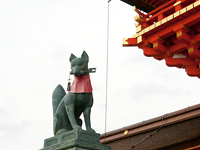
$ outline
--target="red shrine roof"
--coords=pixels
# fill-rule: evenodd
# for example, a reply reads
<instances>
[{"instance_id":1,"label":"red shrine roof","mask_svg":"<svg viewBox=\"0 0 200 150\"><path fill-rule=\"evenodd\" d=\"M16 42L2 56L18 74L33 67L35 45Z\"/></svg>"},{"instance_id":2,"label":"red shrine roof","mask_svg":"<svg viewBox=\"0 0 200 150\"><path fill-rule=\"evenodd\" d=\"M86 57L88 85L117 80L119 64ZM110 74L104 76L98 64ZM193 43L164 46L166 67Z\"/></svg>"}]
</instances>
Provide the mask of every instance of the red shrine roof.
<instances>
[{"instance_id":1,"label":"red shrine roof","mask_svg":"<svg viewBox=\"0 0 200 150\"><path fill-rule=\"evenodd\" d=\"M145 56L153 58L159 60L165 60L167 66L171 67L175 67L185 69L186 73L190 76L196 77L200 78L200 0L171 0L166 3L153 10L147 14L142 13L135 7L132 8L139 14L134 18L136 22L136 34L133 35L132 38L123 38L123 46L138 46L138 48L142 49Z\"/></svg>"},{"instance_id":2,"label":"red shrine roof","mask_svg":"<svg viewBox=\"0 0 200 150\"><path fill-rule=\"evenodd\" d=\"M139 9L143 11L148 13L149 12L157 8L170 1L172 0L120 0L130 5L135 6Z\"/></svg>"}]
</instances>

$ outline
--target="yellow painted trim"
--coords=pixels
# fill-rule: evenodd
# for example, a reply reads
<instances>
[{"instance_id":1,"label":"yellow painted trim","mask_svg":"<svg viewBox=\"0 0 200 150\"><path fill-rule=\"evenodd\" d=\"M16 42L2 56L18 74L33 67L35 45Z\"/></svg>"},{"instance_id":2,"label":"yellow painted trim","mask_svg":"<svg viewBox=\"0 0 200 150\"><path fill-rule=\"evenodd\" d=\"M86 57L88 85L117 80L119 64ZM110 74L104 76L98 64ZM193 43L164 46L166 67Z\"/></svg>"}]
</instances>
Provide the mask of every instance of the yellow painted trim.
<instances>
[{"instance_id":1,"label":"yellow painted trim","mask_svg":"<svg viewBox=\"0 0 200 150\"><path fill-rule=\"evenodd\" d=\"M156 27L155 24L152 24L149 28L149 30L151 30L155 28Z\"/></svg>"},{"instance_id":2,"label":"yellow painted trim","mask_svg":"<svg viewBox=\"0 0 200 150\"><path fill-rule=\"evenodd\" d=\"M140 35L137 33L133 35L132 38L136 38Z\"/></svg>"},{"instance_id":3,"label":"yellow painted trim","mask_svg":"<svg viewBox=\"0 0 200 150\"><path fill-rule=\"evenodd\" d=\"M174 13L174 18L180 15L180 11L176 11L178 12Z\"/></svg>"},{"instance_id":4,"label":"yellow painted trim","mask_svg":"<svg viewBox=\"0 0 200 150\"><path fill-rule=\"evenodd\" d=\"M200 5L200 1L196 1L194 4L194 7L196 7Z\"/></svg>"},{"instance_id":5,"label":"yellow painted trim","mask_svg":"<svg viewBox=\"0 0 200 150\"><path fill-rule=\"evenodd\" d=\"M142 41L142 36L138 36L137 39L137 43L143 42Z\"/></svg>"},{"instance_id":6,"label":"yellow painted trim","mask_svg":"<svg viewBox=\"0 0 200 150\"><path fill-rule=\"evenodd\" d=\"M136 31L137 33L141 31L142 29L141 25L137 27L136 26Z\"/></svg>"},{"instance_id":7,"label":"yellow painted trim","mask_svg":"<svg viewBox=\"0 0 200 150\"><path fill-rule=\"evenodd\" d=\"M193 4L191 4L185 8L187 8L187 12L188 11L192 9L193 9Z\"/></svg>"},{"instance_id":8,"label":"yellow painted trim","mask_svg":"<svg viewBox=\"0 0 200 150\"><path fill-rule=\"evenodd\" d=\"M180 10L180 14L182 14L186 12L187 11L186 7Z\"/></svg>"},{"instance_id":9,"label":"yellow painted trim","mask_svg":"<svg viewBox=\"0 0 200 150\"><path fill-rule=\"evenodd\" d=\"M161 25L161 21L159 21L156 23L156 27L160 26Z\"/></svg>"},{"instance_id":10,"label":"yellow painted trim","mask_svg":"<svg viewBox=\"0 0 200 150\"><path fill-rule=\"evenodd\" d=\"M174 6L176 6L180 4L182 2L180 1L179 1L175 3L174 2Z\"/></svg>"},{"instance_id":11,"label":"yellow painted trim","mask_svg":"<svg viewBox=\"0 0 200 150\"><path fill-rule=\"evenodd\" d=\"M128 42L126 40L129 38L123 38L123 43L122 41L123 45L128 45Z\"/></svg>"},{"instance_id":12,"label":"yellow painted trim","mask_svg":"<svg viewBox=\"0 0 200 150\"><path fill-rule=\"evenodd\" d=\"M167 17L161 20L162 25L163 24L167 22L168 21Z\"/></svg>"},{"instance_id":13,"label":"yellow painted trim","mask_svg":"<svg viewBox=\"0 0 200 150\"><path fill-rule=\"evenodd\" d=\"M173 19L174 18L173 14L167 17L168 22L169 21Z\"/></svg>"},{"instance_id":14,"label":"yellow painted trim","mask_svg":"<svg viewBox=\"0 0 200 150\"><path fill-rule=\"evenodd\" d=\"M135 23L135 27L138 27L140 25L137 23Z\"/></svg>"},{"instance_id":15,"label":"yellow painted trim","mask_svg":"<svg viewBox=\"0 0 200 150\"><path fill-rule=\"evenodd\" d=\"M139 35L140 37L143 33L144 35L144 31L143 29L140 33L139 31Z\"/></svg>"},{"instance_id":16,"label":"yellow painted trim","mask_svg":"<svg viewBox=\"0 0 200 150\"><path fill-rule=\"evenodd\" d=\"M149 27L148 27L144 29L144 31L145 33L149 31Z\"/></svg>"},{"instance_id":17,"label":"yellow painted trim","mask_svg":"<svg viewBox=\"0 0 200 150\"><path fill-rule=\"evenodd\" d=\"M143 19L140 15L138 15L134 17L135 21L139 22L144 21L144 17Z\"/></svg>"}]
</instances>

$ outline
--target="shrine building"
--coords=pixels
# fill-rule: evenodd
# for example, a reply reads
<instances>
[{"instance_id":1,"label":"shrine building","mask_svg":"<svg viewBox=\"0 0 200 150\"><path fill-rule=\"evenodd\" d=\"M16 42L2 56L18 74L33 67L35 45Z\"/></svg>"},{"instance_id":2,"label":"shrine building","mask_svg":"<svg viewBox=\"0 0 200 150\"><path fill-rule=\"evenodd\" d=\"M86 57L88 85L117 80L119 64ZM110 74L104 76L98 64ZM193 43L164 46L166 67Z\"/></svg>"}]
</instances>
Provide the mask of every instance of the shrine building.
<instances>
[{"instance_id":1,"label":"shrine building","mask_svg":"<svg viewBox=\"0 0 200 150\"><path fill-rule=\"evenodd\" d=\"M147 57L151 57L157 60L165 60L167 66L180 68L185 70L186 74L191 77L195 77L200 78L200 0L120 0L134 7L132 11L136 11L138 15L134 18L136 22L135 26L136 30L136 33L132 33L132 37L127 37L123 38L123 46L126 47L135 46L142 50L144 55ZM101 135L101 143L108 145L114 150L189 150L200 150L200 104L199 104L173 112L168 114L154 118L115 130Z\"/></svg>"}]
</instances>

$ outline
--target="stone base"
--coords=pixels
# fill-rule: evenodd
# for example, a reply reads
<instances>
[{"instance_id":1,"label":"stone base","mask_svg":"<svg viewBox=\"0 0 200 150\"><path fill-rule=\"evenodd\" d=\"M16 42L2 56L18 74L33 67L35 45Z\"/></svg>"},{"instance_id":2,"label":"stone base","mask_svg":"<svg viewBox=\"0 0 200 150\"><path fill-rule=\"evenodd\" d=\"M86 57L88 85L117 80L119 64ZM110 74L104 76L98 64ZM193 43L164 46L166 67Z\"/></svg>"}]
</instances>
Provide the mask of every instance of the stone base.
<instances>
[{"instance_id":1,"label":"stone base","mask_svg":"<svg viewBox=\"0 0 200 150\"><path fill-rule=\"evenodd\" d=\"M100 134L95 133L79 129L75 129L55 136L44 140L44 148L40 150L111 150L110 146L100 144Z\"/></svg>"}]
</instances>

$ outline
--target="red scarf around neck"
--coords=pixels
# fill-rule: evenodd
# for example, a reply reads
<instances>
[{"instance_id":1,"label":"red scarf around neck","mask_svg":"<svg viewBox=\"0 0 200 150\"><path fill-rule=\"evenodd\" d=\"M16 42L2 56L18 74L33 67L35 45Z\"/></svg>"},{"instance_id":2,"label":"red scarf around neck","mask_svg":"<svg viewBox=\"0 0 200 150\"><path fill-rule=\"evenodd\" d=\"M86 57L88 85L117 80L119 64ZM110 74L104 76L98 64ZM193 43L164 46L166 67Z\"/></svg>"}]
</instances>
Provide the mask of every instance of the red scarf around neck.
<instances>
[{"instance_id":1,"label":"red scarf around neck","mask_svg":"<svg viewBox=\"0 0 200 150\"><path fill-rule=\"evenodd\" d=\"M84 76L74 76L74 80L71 86L71 88L69 92L74 93L89 93L93 91L90 79L90 75L86 75Z\"/></svg>"}]
</instances>

